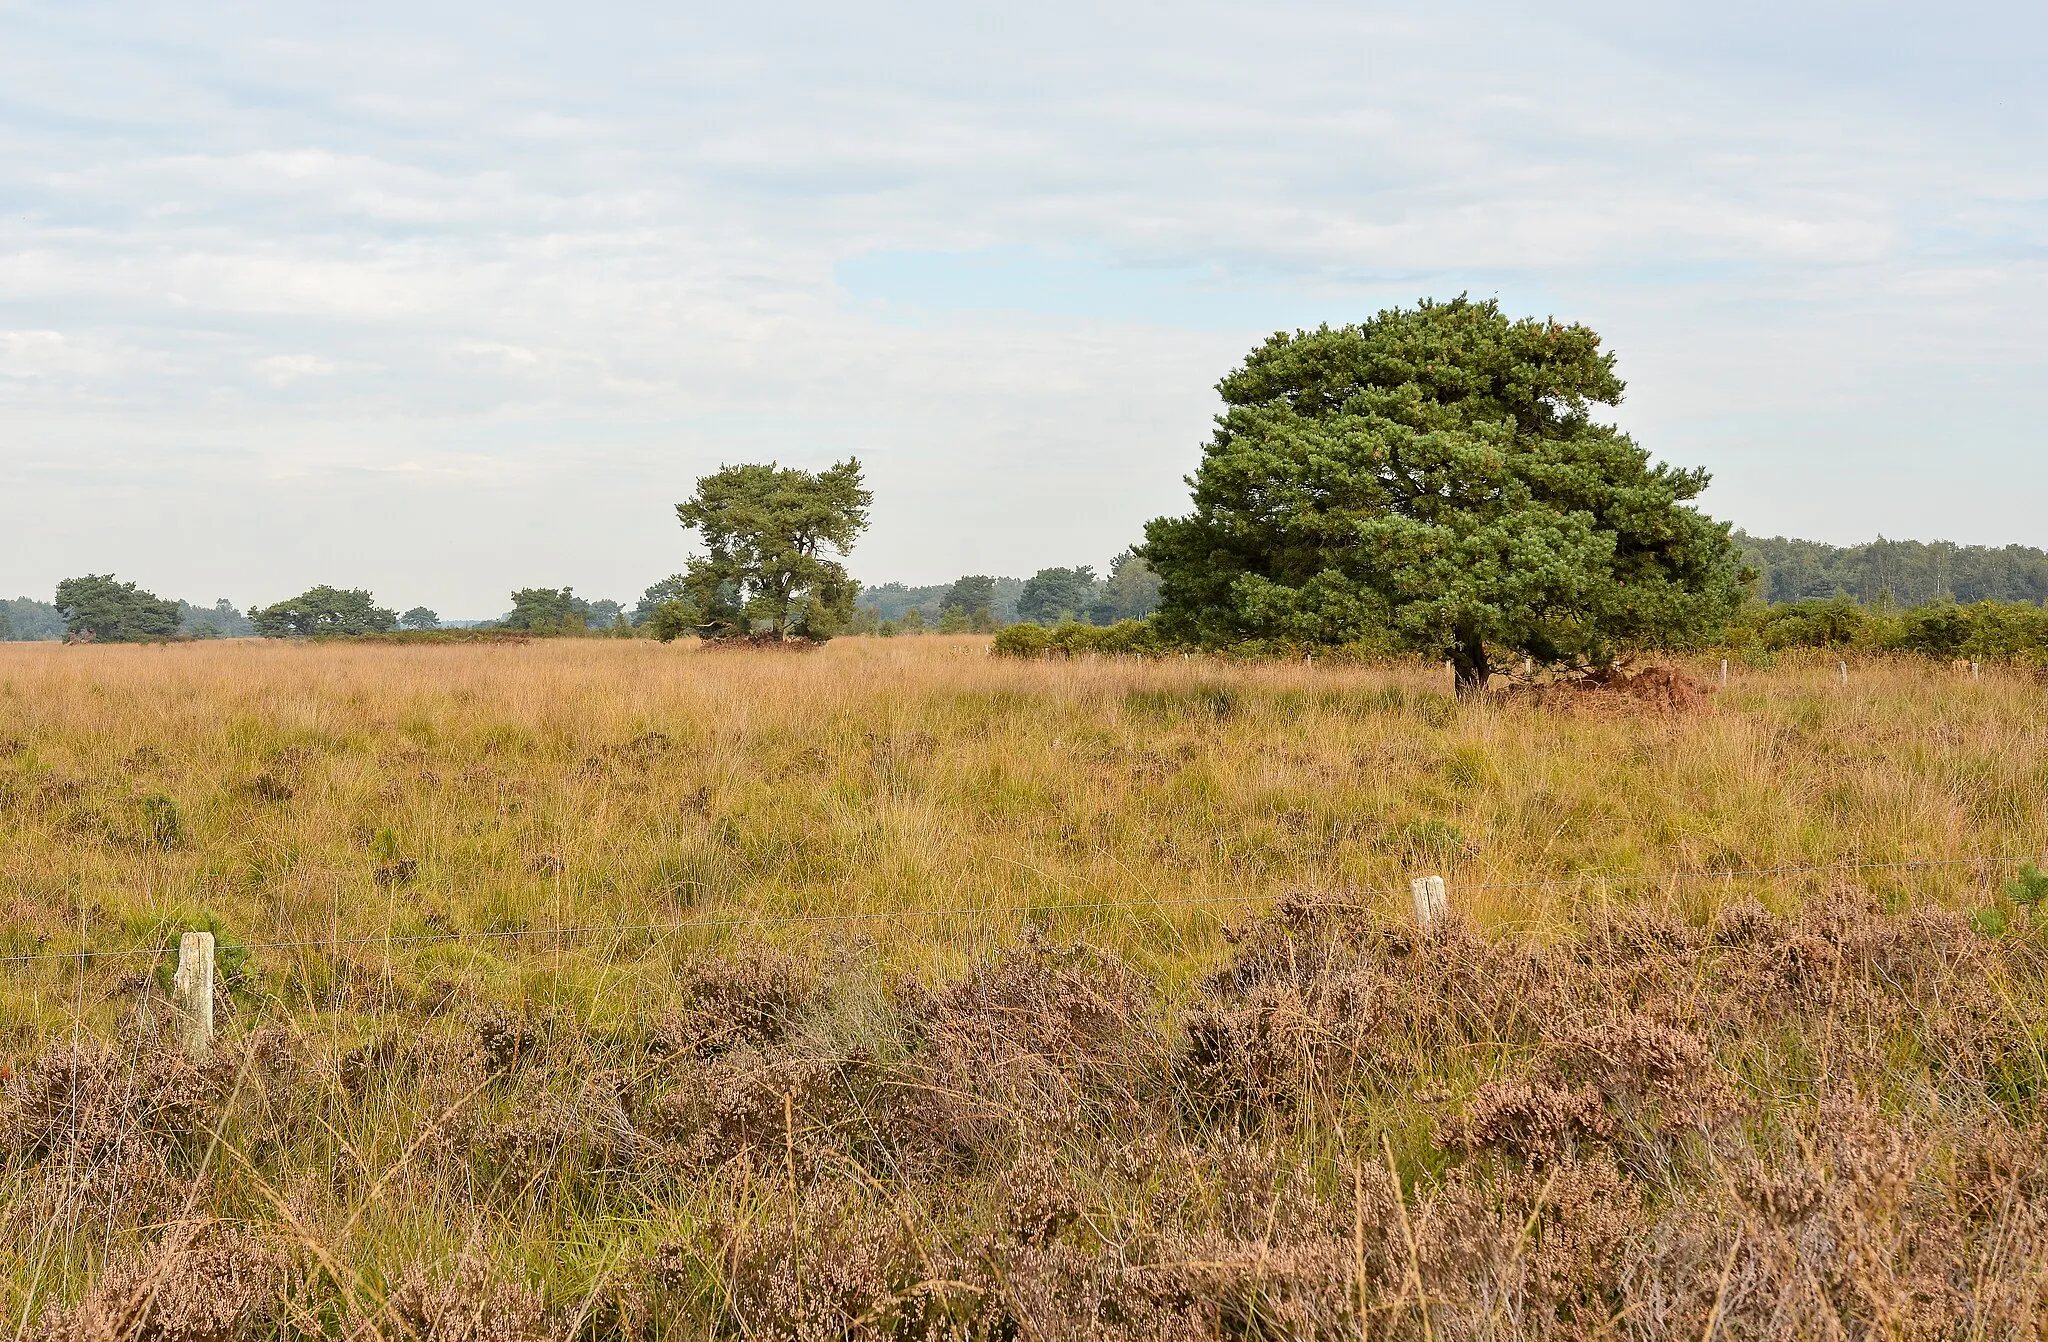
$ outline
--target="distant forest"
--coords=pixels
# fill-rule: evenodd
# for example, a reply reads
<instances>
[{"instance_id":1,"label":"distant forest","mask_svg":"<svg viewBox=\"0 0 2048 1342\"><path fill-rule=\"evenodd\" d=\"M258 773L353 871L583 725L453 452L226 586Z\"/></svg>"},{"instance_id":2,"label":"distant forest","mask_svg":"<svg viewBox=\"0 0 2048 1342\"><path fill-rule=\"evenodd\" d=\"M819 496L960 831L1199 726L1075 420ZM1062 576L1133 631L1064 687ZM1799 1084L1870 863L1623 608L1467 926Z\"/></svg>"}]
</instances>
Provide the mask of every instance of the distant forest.
<instances>
[{"instance_id":1,"label":"distant forest","mask_svg":"<svg viewBox=\"0 0 2048 1342\"><path fill-rule=\"evenodd\" d=\"M1781 537L1755 537L1739 530L1733 533L1748 563L1759 571L1758 595L1772 605L1845 595L1867 605L1890 604L1904 608L1946 600L2048 603L2048 550L2019 545L1996 547L1882 539L1847 547ZM1145 615L1156 602L1156 580L1141 562L1124 571L1128 556L1119 555L1108 578L1097 578L1089 567L1043 570L1032 578L994 577L987 610L997 625L1030 618L1053 624L1062 613L1097 624ZM862 589L857 603L873 622L900 625L916 610L915 626L939 627L954 582L915 586L894 582ZM24 596L0 602L0 642L63 639L64 621L55 605ZM180 601L179 634L197 638L247 636L255 631L250 621L223 598L207 608ZM599 602L605 621L621 609L616 602ZM632 623L639 624L645 611L634 611Z\"/></svg>"},{"instance_id":2,"label":"distant forest","mask_svg":"<svg viewBox=\"0 0 2048 1342\"><path fill-rule=\"evenodd\" d=\"M1734 534L1748 563L1760 571L1759 595L1772 604L1845 595L1867 604L1889 603L1905 608L1947 599L1966 604L1986 600L2040 603L2048 599L2048 551L2020 545L2000 547L1964 546L1949 542L1897 541L1882 539L1848 548L1783 537L1758 538L1737 530Z\"/></svg>"},{"instance_id":3,"label":"distant forest","mask_svg":"<svg viewBox=\"0 0 2048 1342\"><path fill-rule=\"evenodd\" d=\"M56 605L22 596L12 600L0 599L0 641L60 641L65 635L64 618ZM211 607L198 607L180 599L178 634L192 638L245 637L256 632L252 624L223 597Z\"/></svg>"},{"instance_id":4,"label":"distant forest","mask_svg":"<svg viewBox=\"0 0 2048 1342\"><path fill-rule=\"evenodd\" d=\"M1051 626L1068 620L1104 626L1150 616L1159 606L1160 580L1145 560L1128 549L1113 558L1107 576L1098 576L1091 565L1040 569L1028 579L965 574L953 583L916 586L894 583L863 589L857 600L854 633L916 632L935 627L944 632L991 631L1022 620Z\"/></svg>"},{"instance_id":5,"label":"distant forest","mask_svg":"<svg viewBox=\"0 0 2048 1342\"><path fill-rule=\"evenodd\" d=\"M901 621L912 608L918 609L927 621L935 625L939 620L944 599L953 586L950 582L915 587L896 582L883 585L865 588L858 599L859 606L876 612L879 619L885 621ZM1025 580L1011 577L995 577L991 610L998 623L1010 623L1018 620L1017 605L1025 587Z\"/></svg>"}]
</instances>

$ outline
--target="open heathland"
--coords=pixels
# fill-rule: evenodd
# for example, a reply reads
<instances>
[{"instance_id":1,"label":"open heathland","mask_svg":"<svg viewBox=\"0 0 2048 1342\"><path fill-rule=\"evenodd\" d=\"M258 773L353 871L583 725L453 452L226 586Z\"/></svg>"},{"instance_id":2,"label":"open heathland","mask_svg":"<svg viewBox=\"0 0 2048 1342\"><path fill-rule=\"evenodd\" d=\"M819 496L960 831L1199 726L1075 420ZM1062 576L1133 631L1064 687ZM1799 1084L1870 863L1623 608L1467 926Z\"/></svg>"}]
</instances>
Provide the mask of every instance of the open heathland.
<instances>
[{"instance_id":1,"label":"open heathland","mask_svg":"<svg viewBox=\"0 0 2048 1342\"><path fill-rule=\"evenodd\" d=\"M1574 689L1456 702L1442 666L991 658L978 638L844 639L807 654L604 640L434 646L259 643L0 648L0 1316L24 1336L212 1342L264 1337L1295 1337L2038 1336L2048 1313L2048 956L2035 863L2048 840L2048 696L2031 676L1902 660L1819 661L1658 674L1656 694ZM190 1059L165 996L181 930L216 934L218 1038ZM1452 916L1418 930L1408 880L1443 874Z\"/></svg>"}]
</instances>

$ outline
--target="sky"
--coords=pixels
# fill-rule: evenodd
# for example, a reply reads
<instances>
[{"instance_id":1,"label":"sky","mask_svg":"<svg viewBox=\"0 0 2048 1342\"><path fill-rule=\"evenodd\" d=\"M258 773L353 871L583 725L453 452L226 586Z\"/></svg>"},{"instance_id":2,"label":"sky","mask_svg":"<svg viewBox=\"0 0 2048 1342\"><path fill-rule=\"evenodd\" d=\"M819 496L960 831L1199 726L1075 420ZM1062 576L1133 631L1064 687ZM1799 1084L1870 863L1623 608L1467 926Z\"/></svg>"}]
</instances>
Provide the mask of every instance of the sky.
<instances>
[{"instance_id":1,"label":"sky","mask_svg":"<svg viewBox=\"0 0 2048 1342\"><path fill-rule=\"evenodd\" d=\"M60 577L109 570L165 595L249 606L328 582L465 619L499 614L512 587L559 586L630 601L690 553L672 506L721 463L864 461L877 504L850 566L862 580L922 582L1108 560L1185 501L1225 374L1267 335L1464 292L1599 330L1630 389L1612 417L1658 458L1714 473L1703 507L1756 533L2048 545L2048 448L2037 407L2048 362L2048 6L1553 4L863 4L181 3L0 3L0 595L48 596Z\"/></svg>"}]
</instances>

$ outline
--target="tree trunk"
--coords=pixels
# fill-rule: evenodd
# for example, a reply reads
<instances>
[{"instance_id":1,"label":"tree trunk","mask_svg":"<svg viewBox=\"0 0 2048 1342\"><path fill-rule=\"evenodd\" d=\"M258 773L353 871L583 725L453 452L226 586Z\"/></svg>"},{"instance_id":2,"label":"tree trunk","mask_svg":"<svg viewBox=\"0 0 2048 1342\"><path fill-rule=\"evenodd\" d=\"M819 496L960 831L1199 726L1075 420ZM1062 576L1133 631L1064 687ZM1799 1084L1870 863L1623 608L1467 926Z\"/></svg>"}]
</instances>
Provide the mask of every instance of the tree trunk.
<instances>
[{"instance_id":1,"label":"tree trunk","mask_svg":"<svg viewBox=\"0 0 2048 1342\"><path fill-rule=\"evenodd\" d=\"M1451 654L1454 670L1454 686L1457 697L1461 699L1484 692L1490 678L1490 668L1483 639L1472 633L1460 633Z\"/></svg>"}]
</instances>

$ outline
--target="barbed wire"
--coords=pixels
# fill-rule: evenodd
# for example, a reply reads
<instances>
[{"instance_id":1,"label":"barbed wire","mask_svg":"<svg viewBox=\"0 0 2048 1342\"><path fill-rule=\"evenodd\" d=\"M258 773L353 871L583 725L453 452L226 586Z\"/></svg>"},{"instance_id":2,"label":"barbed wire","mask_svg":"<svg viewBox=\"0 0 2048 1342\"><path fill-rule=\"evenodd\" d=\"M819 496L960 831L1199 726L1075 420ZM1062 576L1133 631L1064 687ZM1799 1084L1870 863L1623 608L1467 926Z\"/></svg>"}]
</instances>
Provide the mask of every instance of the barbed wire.
<instances>
[{"instance_id":1,"label":"barbed wire","mask_svg":"<svg viewBox=\"0 0 2048 1342\"><path fill-rule=\"evenodd\" d=\"M325 937L234 944L243 951L290 950L375 946L390 947L529 938L564 938L800 924L851 924L932 919L1021 912L1059 914L1260 903L1276 897L1269 892L1250 894L1191 896L1016 907L981 905L834 913L759 914L641 923L598 923L544 927ZM1892 871L2002 865L2039 861L2048 866L2048 853L1879 862L1853 862L1641 873L1607 872L1522 881L1446 883L1448 891L1487 891L1611 884L1641 885L1883 870ZM166 956L176 948L161 946L38 952L0 956L0 964ZM1349 894L1398 897L1406 892L1376 886L1350 889Z\"/></svg>"}]
</instances>

